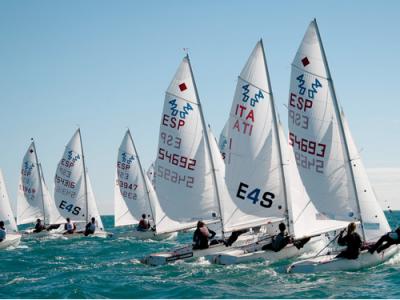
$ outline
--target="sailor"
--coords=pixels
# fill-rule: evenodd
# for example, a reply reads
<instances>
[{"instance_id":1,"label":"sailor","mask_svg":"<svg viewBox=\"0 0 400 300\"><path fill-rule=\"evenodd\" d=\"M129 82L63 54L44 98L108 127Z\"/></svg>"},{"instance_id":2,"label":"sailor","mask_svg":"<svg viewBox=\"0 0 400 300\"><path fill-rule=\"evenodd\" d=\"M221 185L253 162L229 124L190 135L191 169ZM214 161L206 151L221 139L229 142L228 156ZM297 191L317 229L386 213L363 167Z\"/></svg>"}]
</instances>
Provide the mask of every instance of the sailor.
<instances>
[{"instance_id":1,"label":"sailor","mask_svg":"<svg viewBox=\"0 0 400 300\"><path fill-rule=\"evenodd\" d=\"M204 222L200 221L198 221L196 230L195 231L193 235L193 249L207 249L209 246L209 242L208 244L209 239L213 239L216 234L213 230L207 228L207 227Z\"/></svg>"},{"instance_id":2,"label":"sailor","mask_svg":"<svg viewBox=\"0 0 400 300\"><path fill-rule=\"evenodd\" d=\"M288 244L292 241L291 237L287 234L286 230L286 226L284 223L280 223L279 226L280 233L278 234L274 237L273 238L271 243L263 246L261 250L272 250L276 252L278 252L281 250Z\"/></svg>"},{"instance_id":3,"label":"sailor","mask_svg":"<svg viewBox=\"0 0 400 300\"><path fill-rule=\"evenodd\" d=\"M379 253L384 250L395 244L400 244L400 225L395 231L389 232L381 237L368 251L372 254L376 251Z\"/></svg>"},{"instance_id":4,"label":"sailor","mask_svg":"<svg viewBox=\"0 0 400 300\"><path fill-rule=\"evenodd\" d=\"M64 234L72 234L74 233L76 229L76 225L74 224L70 221L70 218L66 218L67 221L68 222L64 224L64 230L65 230Z\"/></svg>"},{"instance_id":5,"label":"sailor","mask_svg":"<svg viewBox=\"0 0 400 300\"><path fill-rule=\"evenodd\" d=\"M4 226L5 226L4 221L0 221L0 242L1 242L6 239L6 234L7 236L6 230Z\"/></svg>"},{"instance_id":6,"label":"sailor","mask_svg":"<svg viewBox=\"0 0 400 300\"><path fill-rule=\"evenodd\" d=\"M91 219L91 222L88 223L85 228L84 235L87 236L91 234L94 234L96 229L96 224L95 219L93 216Z\"/></svg>"},{"instance_id":7,"label":"sailor","mask_svg":"<svg viewBox=\"0 0 400 300\"><path fill-rule=\"evenodd\" d=\"M150 229L150 224L148 220L147 218L146 220L146 214L142 214L142 217L140 221L139 222L137 229L139 231L146 231Z\"/></svg>"},{"instance_id":8,"label":"sailor","mask_svg":"<svg viewBox=\"0 0 400 300\"><path fill-rule=\"evenodd\" d=\"M222 242L226 245L224 246L228 247L231 246L237 240L239 236L247 232L248 230L243 229L245 230L240 230L232 232L228 239L225 241Z\"/></svg>"},{"instance_id":9,"label":"sailor","mask_svg":"<svg viewBox=\"0 0 400 300\"><path fill-rule=\"evenodd\" d=\"M359 255L362 243L360 235L355 231L356 229L356 225L353 221L348 225L347 230L347 234L343 238L343 234L346 230L345 229L341 231L338 240L338 244L341 246L347 246L347 248L336 256L338 258L357 259Z\"/></svg>"},{"instance_id":10,"label":"sailor","mask_svg":"<svg viewBox=\"0 0 400 300\"><path fill-rule=\"evenodd\" d=\"M45 228L44 224L41 223L41 219L37 219L36 222L33 232L36 233L38 233L44 230Z\"/></svg>"}]
</instances>

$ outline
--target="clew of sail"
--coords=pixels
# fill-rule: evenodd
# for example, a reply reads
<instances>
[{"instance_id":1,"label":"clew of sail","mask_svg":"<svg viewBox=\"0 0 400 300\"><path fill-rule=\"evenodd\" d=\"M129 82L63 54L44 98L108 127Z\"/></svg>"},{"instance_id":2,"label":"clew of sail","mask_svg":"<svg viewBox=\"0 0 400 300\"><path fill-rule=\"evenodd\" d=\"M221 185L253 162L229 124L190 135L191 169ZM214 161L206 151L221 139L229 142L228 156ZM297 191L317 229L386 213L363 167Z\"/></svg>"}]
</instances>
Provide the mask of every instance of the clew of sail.
<instances>
[{"instance_id":1,"label":"clew of sail","mask_svg":"<svg viewBox=\"0 0 400 300\"><path fill-rule=\"evenodd\" d=\"M1 221L2 219L5 224L6 229L11 231L16 232L18 231L17 226L10 204L10 202L5 182L1 168L0 170L0 219Z\"/></svg>"},{"instance_id":2,"label":"clew of sail","mask_svg":"<svg viewBox=\"0 0 400 300\"><path fill-rule=\"evenodd\" d=\"M208 222L219 221L220 217L217 190L213 178L213 172L207 147L205 127L200 104L190 66L189 58L185 57L179 67L166 92L160 127L157 158L155 162L155 185L160 206L161 212L155 211L155 219L157 233L172 232L194 227L199 219Z\"/></svg>"},{"instance_id":3,"label":"clew of sail","mask_svg":"<svg viewBox=\"0 0 400 300\"><path fill-rule=\"evenodd\" d=\"M288 111L289 117L289 144L292 148L304 184L309 194L320 214L320 219L329 218L348 221L369 220L371 230L363 232L366 240L373 240L382 233L389 229L381 208L377 205L364 170L357 164L356 171L352 166L354 157L359 159L354 146L350 146L349 132L345 135L344 125L339 111L332 80L315 19L309 26L302 41L292 64ZM363 194L363 190L361 186L368 187L368 191ZM362 226L368 225L362 222Z\"/></svg>"}]
</instances>

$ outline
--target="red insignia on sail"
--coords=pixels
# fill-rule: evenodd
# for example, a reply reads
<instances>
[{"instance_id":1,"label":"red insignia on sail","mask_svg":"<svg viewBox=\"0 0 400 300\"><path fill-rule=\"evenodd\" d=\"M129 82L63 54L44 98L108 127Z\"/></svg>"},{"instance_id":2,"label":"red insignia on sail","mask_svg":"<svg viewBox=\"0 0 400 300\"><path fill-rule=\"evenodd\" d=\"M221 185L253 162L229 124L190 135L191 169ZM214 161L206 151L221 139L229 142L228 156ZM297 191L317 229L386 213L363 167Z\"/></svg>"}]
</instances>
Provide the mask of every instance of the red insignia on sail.
<instances>
[{"instance_id":1,"label":"red insignia on sail","mask_svg":"<svg viewBox=\"0 0 400 300\"><path fill-rule=\"evenodd\" d=\"M181 83L179 86L180 91L182 92L186 90L187 88L186 84L185 83Z\"/></svg>"},{"instance_id":2,"label":"red insignia on sail","mask_svg":"<svg viewBox=\"0 0 400 300\"><path fill-rule=\"evenodd\" d=\"M310 64L310 63L307 57L304 57L301 61L304 67L305 67Z\"/></svg>"}]
</instances>

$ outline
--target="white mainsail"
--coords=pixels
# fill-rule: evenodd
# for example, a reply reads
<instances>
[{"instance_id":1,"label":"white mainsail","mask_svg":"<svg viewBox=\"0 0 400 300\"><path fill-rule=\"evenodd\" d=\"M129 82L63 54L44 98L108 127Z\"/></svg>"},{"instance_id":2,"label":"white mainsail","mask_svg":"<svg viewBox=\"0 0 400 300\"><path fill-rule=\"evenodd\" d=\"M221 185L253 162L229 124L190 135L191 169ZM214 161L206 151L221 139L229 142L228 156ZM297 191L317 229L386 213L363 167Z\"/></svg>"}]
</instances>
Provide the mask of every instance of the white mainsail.
<instances>
[{"instance_id":1,"label":"white mainsail","mask_svg":"<svg viewBox=\"0 0 400 300\"><path fill-rule=\"evenodd\" d=\"M218 222L221 218L218 199L219 193L213 169L207 138L207 129L204 123L201 107L191 69L189 58L185 56L166 92L160 128L158 154L155 164L156 179L155 184L160 206L164 212L159 212L155 208L155 220L157 233L178 231L188 228L194 227L198 220L203 220L207 222Z\"/></svg>"},{"instance_id":2,"label":"white mainsail","mask_svg":"<svg viewBox=\"0 0 400 300\"><path fill-rule=\"evenodd\" d=\"M153 214L151 209L148 189L147 184L143 170L142 171L140 161L136 151L132 137L128 129L119 148L118 155L116 180L114 190L115 226L122 226L136 224L139 222L142 214L150 215L153 219Z\"/></svg>"},{"instance_id":3,"label":"white mainsail","mask_svg":"<svg viewBox=\"0 0 400 300\"><path fill-rule=\"evenodd\" d=\"M281 165L279 140L275 126L275 113L262 42L261 39L256 45L239 76L234 97L225 131L225 141L219 141L224 143L225 161L226 167L225 176L230 195L237 207L232 215L223 219L227 224L236 225L237 229L251 227L255 225L265 224L277 218L283 219L287 217L287 209L283 175Z\"/></svg>"},{"instance_id":4,"label":"white mainsail","mask_svg":"<svg viewBox=\"0 0 400 300\"><path fill-rule=\"evenodd\" d=\"M40 164L38 161L38 157L34 141L32 141L23 159L20 173L18 193L17 196L17 223L20 224L34 223L37 219L41 219L46 224L51 224L62 223L63 220L54 207L54 203L51 198L46 185L45 184Z\"/></svg>"},{"instance_id":5,"label":"white mainsail","mask_svg":"<svg viewBox=\"0 0 400 300\"><path fill-rule=\"evenodd\" d=\"M391 229L375 197L361 162L358 152L350 135L348 127L340 113L332 80L315 19L309 26L292 64L292 68L289 101L289 144L292 146L302 179L307 190L317 208L321 213L320 218L328 217L340 220L356 221L360 220L362 224L364 239L368 241L372 241Z\"/></svg>"},{"instance_id":6,"label":"white mainsail","mask_svg":"<svg viewBox=\"0 0 400 300\"><path fill-rule=\"evenodd\" d=\"M104 229L97 207L91 185L89 177L86 170L81 138L80 129L77 130L66 146L61 160L59 161L55 177L55 182L54 199L57 207L61 215L65 218L69 217L71 221L80 222L88 222L93 217L95 217L99 228Z\"/></svg>"},{"instance_id":7,"label":"white mainsail","mask_svg":"<svg viewBox=\"0 0 400 300\"><path fill-rule=\"evenodd\" d=\"M10 205L10 202L5 182L2 171L0 168L0 220L2 220L5 224L6 229L10 231L16 232L18 231L14 216Z\"/></svg>"}]
</instances>

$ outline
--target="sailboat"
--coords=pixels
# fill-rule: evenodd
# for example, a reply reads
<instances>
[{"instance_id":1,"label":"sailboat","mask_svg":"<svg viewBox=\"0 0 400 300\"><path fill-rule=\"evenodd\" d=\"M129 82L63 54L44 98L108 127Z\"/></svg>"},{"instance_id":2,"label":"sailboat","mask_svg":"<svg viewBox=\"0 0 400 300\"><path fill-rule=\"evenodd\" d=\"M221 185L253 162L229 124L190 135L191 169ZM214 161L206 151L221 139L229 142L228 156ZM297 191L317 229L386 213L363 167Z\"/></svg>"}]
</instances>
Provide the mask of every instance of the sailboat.
<instances>
[{"instance_id":1,"label":"sailboat","mask_svg":"<svg viewBox=\"0 0 400 300\"><path fill-rule=\"evenodd\" d=\"M41 220L45 226L65 223L65 219L60 215L51 197L45 182L42 169L38 159L35 143L32 138L32 141L27 150L22 162L19 181L19 185L17 199L17 225L35 223L37 219ZM53 230L44 230L38 233L35 233L33 228L27 229L23 234L34 234L35 237L46 235L50 233L58 232L54 225Z\"/></svg>"},{"instance_id":2,"label":"sailboat","mask_svg":"<svg viewBox=\"0 0 400 300\"><path fill-rule=\"evenodd\" d=\"M116 179L114 189L114 218L116 227L138 224L142 214L145 214L152 223L154 215L152 206L157 205L157 197L149 178L143 171L142 166L129 128L125 134L118 151ZM173 234L168 233L164 234L157 234L155 230L141 231L132 228L127 235L141 239L155 239L159 240L169 238L171 238Z\"/></svg>"},{"instance_id":3,"label":"sailboat","mask_svg":"<svg viewBox=\"0 0 400 300\"><path fill-rule=\"evenodd\" d=\"M63 155L58 164L55 177L55 182L54 199L57 207L60 213L65 219L69 218L72 222L76 222L79 230L73 234L63 235L68 238L78 236L83 236L83 230L85 225L94 217L96 221L96 232L90 236L105 238L112 235L105 231L96 203L89 176L86 168L80 129L77 129L75 133L66 146Z\"/></svg>"},{"instance_id":4,"label":"sailboat","mask_svg":"<svg viewBox=\"0 0 400 300\"><path fill-rule=\"evenodd\" d=\"M0 249L5 249L11 246L15 247L19 245L21 239L21 235L18 231L14 216L11 208L9 198L6 187L5 182L2 172L0 168L0 220L4 222L6 231L7 231L6 239L0 242Z\"/></svg>"},{"instance_id":5,"label":"sailboat","mask_svg":"<svg viewBox=\"0 0 400 300\"><path fill-rule=\"evenodd\" d=\"M314 19L309 26L302 41L292 64L289 104L289 138L300 172L303 182L312 198L318 200L315 204L321 213L321 217L328 217L340 220L359 222L358 230L365 244L376 242L379 237L390 231L390 227L382 209L377 200L368 178L358 150L351 135L343 110L340 109L316 20ZM335 254L318 256L314 258L297 262L290 266L288 272L313 272L333 270L353 270L378 264L387 260L399 251L397 246L393 246L378 254L370 254L366 250L362 251L358 259L351 260L340 258L335 258Z\"/></svg>"},{"instance_id":6,"label":"sailboat","mask_svg":"<svg viewBox=\"0 0 400 300\"><path fill-rule=\"evenodd\" d=\"M200 101L194 79L189 58L187 55L180 65L166 93L159 134L158 156L155 162L155 185L160 206L155 208L155 221L157 233L177 232L195 228L199 219L208 224L223 223L223 212L220 206L227 201L228 196L223 176L223 161L214 137L210 137L209 130L205 123ZM224 248L224 244L220 243L201 250L193 250L191 244L166 252L151 254L142 260L145 264L156 265L163 264L180 259L197 257L216 252ZM224 229L221 236L224 238Z\"/></svg>"},{"instance_id":7,"label":"sailboat","mask_svg":"<svg viewBox=\"0 0 400 300\"><path fill-rule=\"evenodd\" d=\"M324 242L321 234L345 227L347 223L330 220L317 220L317 211L307 194L299 176L295 162L288 152L288 145L281 124L277 119L262 39L256 45L239 76L228 122L224 129L224 142L220 143L225 152L225 177L230 195L236 207L225 220L238 230L262 225L266 226L266 233L252 244L238 247L206 258L214 263L225 264L234 264L259 259L265 259L271 261L297 256L320 247ZM284 222L289 234L296 242L310 237L312 239L299 249L292 243L278 252L269 250L263 251L262 246L271 243L271 238L278 233L278 224Z\"/></svg>"}]
</instances>

